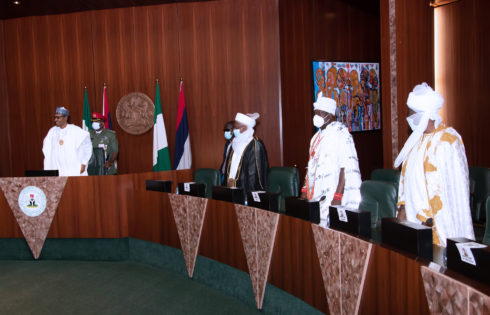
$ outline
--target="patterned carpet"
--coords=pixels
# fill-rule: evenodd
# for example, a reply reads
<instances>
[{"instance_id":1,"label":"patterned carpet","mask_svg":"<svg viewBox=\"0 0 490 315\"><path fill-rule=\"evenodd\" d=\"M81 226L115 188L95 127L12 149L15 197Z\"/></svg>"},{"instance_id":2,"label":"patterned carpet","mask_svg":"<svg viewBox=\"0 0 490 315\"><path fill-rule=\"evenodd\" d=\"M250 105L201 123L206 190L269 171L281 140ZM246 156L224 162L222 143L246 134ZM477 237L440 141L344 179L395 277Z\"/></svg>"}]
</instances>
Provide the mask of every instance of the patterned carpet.
<instances>
[{"instance_id":1,"label":"patterned carpet","mask_svg":"<svg viewBox=\"0 0 490 315\"><path fill-rule=\"evenodd\" d=\"M0 260L0 308L2 314L235 314L260 314L256 309L218 291L185 277L143 264L125 261L121 262L59 261L52 260L36 261L18 261Z\"/></svg>"}]
</instances>

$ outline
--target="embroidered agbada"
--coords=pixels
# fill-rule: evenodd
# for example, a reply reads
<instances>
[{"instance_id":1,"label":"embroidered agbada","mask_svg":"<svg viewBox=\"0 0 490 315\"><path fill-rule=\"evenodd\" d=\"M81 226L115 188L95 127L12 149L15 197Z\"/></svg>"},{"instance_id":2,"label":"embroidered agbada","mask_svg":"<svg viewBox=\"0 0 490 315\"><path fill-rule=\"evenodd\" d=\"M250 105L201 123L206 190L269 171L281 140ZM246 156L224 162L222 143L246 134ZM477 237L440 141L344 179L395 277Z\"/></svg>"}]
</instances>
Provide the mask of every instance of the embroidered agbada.
<instances>
[{"instance_id":1,"label":"embroidered agbada","mask_svg":"<svg viewBox=\"0 0 490 315\"><path fill-rule=\"evenodd\" d=\"M326 226L330 205L338 185L341 168L344 168L345 183L343 197L341 203L344 206L351 209L357 209L361 199L360 191L361 179L356 151L352 137L347 128L340 122L335 121L326 126L324 130L318 130L312 138L310 142L309 159L305 183L307 190L307 198L313 200L319 200L325 195L324 201L320 201L320 213L321 225Z\"/></svg>"},{"instance_id":2,"label":"embroidered agbada","mask_svg":"<svg viewBox=\"0 0 490 315\"><path fill-rule=\"evenodd\" d=\"M80 174L81 166L83 164L87 166L92 153L92 145L89 133L72 124L68 124L62 129L57 126L52 127L48 132L43 142L44 166L44 170L58 170L60 176L74 176L87 175L87 167L84 173Z\"/></svg>"},{"instance_id":3,"label":"embroidered agbada","mask_svg":"<svg viewBox=\"0 0 490 315\"><path fill-rule=\"evenodd\" d=\"M425 222L429 218L433 218L433 243L446 247L446 238L457 237L464 237L475 240L469 204L469 185L468 166L463 143L459 134L452 128L441 123L433 133L425 134L411 150L403 164L399 187L399 195L398 206L404 205L408 221L419 223Z\"/></svg>"}]
</instances>

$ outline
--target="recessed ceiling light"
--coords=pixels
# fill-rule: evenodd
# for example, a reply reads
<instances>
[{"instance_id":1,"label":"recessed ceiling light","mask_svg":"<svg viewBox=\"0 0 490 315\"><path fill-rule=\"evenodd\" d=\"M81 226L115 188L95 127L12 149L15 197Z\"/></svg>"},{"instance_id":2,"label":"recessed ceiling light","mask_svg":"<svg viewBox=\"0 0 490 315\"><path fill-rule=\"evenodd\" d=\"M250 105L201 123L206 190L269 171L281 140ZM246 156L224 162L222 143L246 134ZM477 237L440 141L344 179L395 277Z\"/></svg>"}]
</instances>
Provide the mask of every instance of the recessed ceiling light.
<instances>
[{"instance_id":1,"label":"recessed ceiling light","mask_svg":"<svg viewBox=\"0 0 490 315\"><path fill-rule=\"evenodd\" d=\"M15 5L20 5L20 1L13 1L11 2Z\"/></svg>"}]
</instances>

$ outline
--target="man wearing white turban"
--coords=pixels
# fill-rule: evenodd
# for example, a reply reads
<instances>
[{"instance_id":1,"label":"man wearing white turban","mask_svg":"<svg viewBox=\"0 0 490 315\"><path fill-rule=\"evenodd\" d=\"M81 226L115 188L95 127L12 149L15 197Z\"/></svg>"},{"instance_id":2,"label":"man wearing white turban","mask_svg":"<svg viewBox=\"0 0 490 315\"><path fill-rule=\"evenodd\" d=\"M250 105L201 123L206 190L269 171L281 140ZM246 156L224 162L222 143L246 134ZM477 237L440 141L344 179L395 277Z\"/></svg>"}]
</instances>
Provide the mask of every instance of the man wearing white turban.
<instances>
[{"instance_id":1,"label":"man wearing white turban","mask_svg":"<svg viewBox=\"0 0 490 315\"><path fill-rule=\"evenodd\" d=\"M399 187L398 208L397 218L431 226L433 230L433 243L445 247L447 238L458 237L465 237L469 239L474 239L474 234L470 210L468 166L463 143L460 135L452 127L446 127L438 113L444 101L441 95L425 83L416 86L408 96L407 105L414 113L406 119L413 131L395 161L395 168L402 164L402 170Z\"/></svg>"},{"instance_id":2,"label":"man wearing white turban","mask_svg":"<svg viewBox=\"0 0 490 315\"><path fill-rule=\"evenodd\" d=\"M361 199L360 191L361 179L356 151L353 139L347 128L343 123L336 121L335 111L337 107L335 100L326 97L320 92L314 105L314 112L313 123L315 127L319 128L310 141L309 158L305 183L302 189L302 198L320 201L320 225L327 226L329 205L342 205L351 209L357 209Z\"/></svg>"},{"instance_id":3,"label":"man wearing white turban","mask_svg":"<svg viewBox=\"0 0 490 315\"><path fill-rule=\"evenodd\" d=\"M259 139L253 136L256 123L256 119L260 116L258 113L248 114L237 113L235 119L233 132L234 136L231 151L227 156L225 176L228 187L239 187L244 188L245 192L253 191L266 190L268 186L267 171L268 173L268 158L264 143Z\"/></svg>"}]
</instances>

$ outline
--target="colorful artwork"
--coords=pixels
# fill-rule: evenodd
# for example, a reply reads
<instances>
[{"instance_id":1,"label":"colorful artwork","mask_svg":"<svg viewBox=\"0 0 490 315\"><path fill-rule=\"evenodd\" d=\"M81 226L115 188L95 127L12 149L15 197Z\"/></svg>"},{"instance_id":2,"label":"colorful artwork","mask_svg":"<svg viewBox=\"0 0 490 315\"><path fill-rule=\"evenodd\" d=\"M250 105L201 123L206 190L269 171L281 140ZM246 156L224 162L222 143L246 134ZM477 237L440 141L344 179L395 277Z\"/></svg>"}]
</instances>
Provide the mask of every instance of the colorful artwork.
<instances>
[{"instance_id":1,"label":"colorful artwork","mask_svg":"<svg viewBox=\"0 0 490 315\"><path fill-rule=\"evenodd\" d=\"M381 111L379 81L379 63L360 63L338 62L313 61L313 79L314 85L315 101L319 92L323 92L323 95L335 99L337 103L337 108L336 112L337 120L342 122L348 127L349 131L361 131L381 129Z\"/></svg>"}]
</instances>

